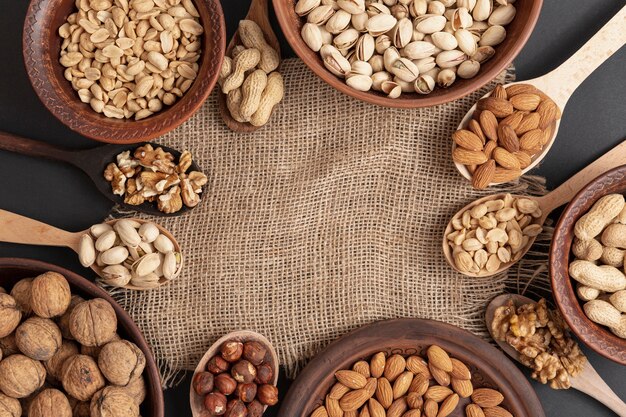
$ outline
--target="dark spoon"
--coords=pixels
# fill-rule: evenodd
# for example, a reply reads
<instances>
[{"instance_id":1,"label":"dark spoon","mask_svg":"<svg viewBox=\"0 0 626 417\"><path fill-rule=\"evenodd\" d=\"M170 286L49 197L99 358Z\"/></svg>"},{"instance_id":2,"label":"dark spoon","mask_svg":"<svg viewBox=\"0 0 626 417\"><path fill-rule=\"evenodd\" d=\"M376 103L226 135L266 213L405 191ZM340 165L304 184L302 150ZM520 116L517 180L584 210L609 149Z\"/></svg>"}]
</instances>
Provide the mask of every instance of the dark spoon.
<instances>
[{"instance_id":1,"label":"dark spoon","mask_svg":"<svg viewBox=\"0 0 626 417\"><path fill-rule=\"evenodd\" d=\"M157 216L179 216L192 209L184 205L177 213L168 214L161 212L154 203L146 202L140 205L136 206L125 203L123 197L113 194L110 183L102 176L108 163L115 162L117 154L148 144L147 142L132 144L116 145L110 144L86 150L75 151L54 146L46 143L25 138L5 132L0 131L0 149L24 155L49 159L68 163L80 169L90 177L100 192L112 201L126 209ZM181 156L181 152L168 147L152 143L152 147L161 147L164 151L169 152L177 159ZM202 171L196 164L192 163L189 171Z\"/></svg>"}]
</instances>

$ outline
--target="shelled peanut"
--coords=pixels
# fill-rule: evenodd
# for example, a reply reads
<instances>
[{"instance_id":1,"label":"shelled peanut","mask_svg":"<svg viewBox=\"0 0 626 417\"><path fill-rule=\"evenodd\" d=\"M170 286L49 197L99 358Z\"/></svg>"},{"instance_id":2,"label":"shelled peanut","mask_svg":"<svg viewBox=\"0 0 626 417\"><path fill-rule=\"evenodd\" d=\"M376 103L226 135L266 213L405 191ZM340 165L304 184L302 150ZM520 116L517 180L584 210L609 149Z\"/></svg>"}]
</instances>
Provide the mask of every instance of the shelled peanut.
<instances>
[{"instance_id":1,"label":"shelled peanut","mask_svg":"<svg viewBox=\"0 0 626 417\"><path fill-rule=\"evenodd\" d=\"M472 118L464 128L453 133L452 138L455 144L452 157L455 162L466 166L472 176L472 185L477 189L483 189L492 184L508 182L520 177L524 169L530 166L553 137L557 120L561 118L561 112L555 102L534 86L527 84L517 84L506 87L498 84L489 97L479 100Z\"/></svg>"},{"instance_id":2,"label":"shelled peanut","mask_svg":"<svg viewBox=\"0 0 626 417\"><path fill-rule=\"evenodd\" d=\"M583 309L588 318L598 324L608 327L616 336L626 339L626 205L623 194L610 194L599 199L588 212L577 221L574 229L575 237L572 247L572 251L576 259L569 265L569 274L577 283L576 291L579 298L585 302Z\"/></svg>"},{"instance_id":3,"label":"shelled peanut","mask_svg":"<svg viewBox=\"0 0 626 417\"><path fill-rule=\"evenodd\" d=\"M426 357L415 355L405 357L399 354L394 354L388 357L383 351L372 356L369 361L362 360L353 364L352 369L339 370L335 374L336 382L325 397L324 404L319 406L311 413L310 417L370 416L375 417L446 417L452 414L457 408L461 399L470 398L472 402L466 408L466 417L485 415L508 417L513 417L502 405L504 397L499 391L488 388L474 388L471 371L463 362L450 356L445 350L433 344L426 351Z\"/></svg>"},{"instance_id":4,"label":"shelled peanut","mask_svg":"<svg viewBox=\"0 0 626 417\"><path fill-rule=\"evenodd\" d=\"M241 123L249 123L256 127L266 125L275 107L283 98L284 94L283 78L277 70L280 63L280 55L266 42L262 30L255 22L248 20L242 20L239 24L238 32L242 45L237 45L233 48L232 56L226 56L222 66L219 79L222 93L226 95L227 108L233 119Z\"/></svg>"}]
</instances>

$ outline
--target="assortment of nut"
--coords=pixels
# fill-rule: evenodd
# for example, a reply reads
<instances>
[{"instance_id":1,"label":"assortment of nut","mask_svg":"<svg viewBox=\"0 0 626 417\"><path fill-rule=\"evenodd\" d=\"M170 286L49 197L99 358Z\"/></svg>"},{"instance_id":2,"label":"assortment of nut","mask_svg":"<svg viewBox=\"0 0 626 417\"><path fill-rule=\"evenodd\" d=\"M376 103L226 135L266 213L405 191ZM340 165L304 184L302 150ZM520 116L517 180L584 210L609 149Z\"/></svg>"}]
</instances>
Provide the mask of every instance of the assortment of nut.
<instances>
[{"instance_id":1,"label":"assortment of nut","mask_svg":"<svg viewBox=\"0 0 626 417\"><path fill-rule=\"evenodd\" d=\"M507 193L503 198L486 201L460 213L452 219L451 224L454 230L445 237L451 249L455 267L461 272L482 275L494 273L505 265L519 260L525 254L525 249L533 239L543 231L543 227L536 222L542 216L542 212L536 200L529 198L517 198Z\"/></svg>"},{"instance_id":2,"label":"assortment of nut","mask_svg":"<svg viewBox=\"0 0 626 417\"><path fill-rule=\"evenodd\" d=\"M57 30L62 39L59 63L65 68L64 76L78 93L80 100L90 105L93 110L110 118L141 120L163 110L163 105L171 106L189 89L197 76L202 45L201 36L204 31L199 19L199 14L192 0L76 0L77 11L69 15L66 22Z\"/></svg>"},{"instance_id":3,"label":"assortment of nut","mask_svg":"<svg viewBox=\"0 0 626 417\"><path fill-rule=\"evenodd\" d=\"M145 398L146 390L143 375L146 359L142 351L132 342L121 339L117 333L117 317L111 305L104 299L85 300L77 295L72 295L67 280L59 273L47 272L35 278L24 279L15 284L10 294L0 293L0 415L14 417L22 416L35 417L139 417L139 407Z\"/></svg>"},{"instance_id":4,"label":"assortment of nut","mask_svg":"<svg viewBox=\"0 0 626 417\"><path fill-rule=\"evenodd\" d=\"M576 294L584 302L583 309L588 318L594 322L607 327L618 337L626 339L626 269L625 263L626 247L626 206L624 196L619 194L610 194L599 199L590 210L577 221L574 231L576 237L571 248L576 259L569 265L569 274L577 283Z\"/></svg>"},{"instance_id":5,"label":"assortment of nut","mask_svg":"<svg viewBox=\"0 0 626 417\"><path fill-rule=\"evenodd\" d=\"M182 254L178 251L172 240L162 233L156 224L149 222L141 223L131 219L121 219L110 225L105 223L92 226L89 233L82 236L79 245L79 259L82 265L86 267L97 266L97 270L103 282L111 286L120 287L131 285L141 288L154 288L159 286L161 279L172 280L179 276L183 262Z\"/></svg>"},{"instance_id":6,"label":"assortment of nut","mask_svg":"<svg viewBox=\"0 0 626 417\"><path fill-rule=\"evenodd\" d=\"M272 406L278 403L278 389L273 385L274 375L274 367L266 360L267 348L257 341L242 342L237 340L231 340L224 343L220 348L220 353L209 360L205 371L199 372L193 378L193 388L196 394L204 398L203 402L208 415L213 416L238 417L260 417L263 413L266 406Z\"/></svg>"},{"instance_id":7,"label":"assortment of nut","mask_svg":"<svg viewBox=\"0 0 626 417\"><path fill-rule=\"evenodd\" d=\"M495 339L509 344L518 352L520 362L533 370L532 377L544 384L549 383L553 389L565 389L570 388L571 384L570 378L580 374L587 360L577 344L569 335L569 328L558 311L554 311L547 308L545 299L541 299L538 303L530 303L516 307L512 300L506 305L500 307L496 310L491 327Z\"/></svg>"},{"instance_id":8,"label":"assortment of nut","mask_svg":"<svg viewBox=\"0 0 626 417\"><path fill-rule=\"evenodd\" d=\"M444 88L451 86L459 78L467 79L475 77L480 70L482 64L495 54L495 47L506 38L506 26L515 18L516 9L511 0L499 0L495 6L491 0L299 0L295 6L296 13L307 19L301 30L301 36L310 49L319 53L326 68L335 75L345 79L346 84L359 91L376 90L396 99L403 93L430 94L437 85Z\"/></svg>"},{"instance_id":9,"label":"assortment of nut","mask_svg":"<svg viewBox=\"0 0 626 417\"><path fill-rule=\"evenodd\" d=\"M465 413L467 417L489 416L496 417L513 417L502 405L504 397L499 391L488 388L474 388L470 369L460 360L450 357L448 353L439 346L433 345L426 350L426 358L415 355L405 357L397 353L389 357L383 352L376 353L369 362L362 360L354 363L351 370L340 370L335 373L336 382L325 397L325 403L312 412L311 417L369 416L374 417L446 417L453 413L462 398L471 398L471 403L466 406Z\"/></svg>"},{"instance_id":10,"label":"assortment of nut","mask_svg":"<svg viewBox=\"0 0 626 417\"><path fill-rule=\"evenodd\" d=\"M268 44L260 27L252 20L242 20L239 24L238 33L241 44L234 47L231 53L232 57L226 56L220 72L218 81L222 91L226 96L227 107L233 119L241 123L249 123L255 126L263 126L268 122L276 105L283 99L284 93L283 78L277 70L280 63L280 57L277 51Z\"/></svg>"},{"instance_id":11,"label":"assortment of nut","mask_svg":"<svg viewBox=\"0 0 626 417\"><path fill-rule=\"evenodd\" d=\"M523 170L531 165L533 160L552 139L557 120L561 119L561 112L555 102L534 86L527 84L517 84L507 87L498 85L489 96L478 101L476 111L466 127L453 133L452 138L456 145L452 154L454 162L465 165L472 176L472 185L477 189L483 189L494 183L502 183L511 181L520 177Z\"/></svg>"},{"instance_id":12,"label":"assortment of nut","mask_svg":"<svg viewBox=\"0 0 626 417\"><path fill-rule=\"evenodd\" d=\"M136 148L131 156L131 151L123 152L116 156L116 163L112 162L106 168L103 175L106 180L110 182L113 194L123 196L125 204L134 205L140 205L145 202L156 203L158 210L167 214L172 214L179 211L184 207L193 208L199 204L203 186L208 182L206 175L198 171L188 172L192 165L192 154L188 151L183 151L177 163L172 153L166 152L160 147L154 148L149 144Z\"/></svg>"}]
</instances>

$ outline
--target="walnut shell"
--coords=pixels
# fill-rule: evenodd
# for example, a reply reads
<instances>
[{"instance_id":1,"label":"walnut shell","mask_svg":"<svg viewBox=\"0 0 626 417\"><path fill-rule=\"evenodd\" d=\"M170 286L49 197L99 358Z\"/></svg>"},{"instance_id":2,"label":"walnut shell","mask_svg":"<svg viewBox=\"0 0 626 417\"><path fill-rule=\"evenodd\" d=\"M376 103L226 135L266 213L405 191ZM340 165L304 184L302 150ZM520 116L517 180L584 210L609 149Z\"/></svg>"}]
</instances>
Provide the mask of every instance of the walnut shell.
<instances>
[{"instance_id":1,"label":"walnut shell","mask_svg":"<svg viewBox=\"0 0 626 417\"><path fill-rule=\"evenodd\" d=\"M53 356L48 360L44 364L47 371L48 375L60 380L64 363L69 358L80 353L77 345L73 342L68 340L63 340L61 346Z\"/></svg>"},{"instance_id":2,"label":"walnut shell","mask_svg":"<svg viewBox=\"0 0 626 417\"><path fill-rule=\"evenodd\" d=\"M20 417L22 413L22 409L19 400L12 398L0 393L0 417Z\"/></svg>"},{"instance_id":3,"label":"walnut shell","mask_svg":"<svg viewBox=\"0 0 626 417\"><path fill-rule=\"evenodd\" d=\"M109 386L98 392L94 395L90 403L91 417L139 417L139 407L135 402L122 388Z\"/></svg>"},{"instance_id":4,"label":"walnut shell","mask_svg":"<svg viewBox=\"0 0 626 417\"><path fill-rule=\"evenodd\" d=\"M0 391L12 398L23 398L27 397L44 385L46 376L46 372L44 367L41 363L21 354L15 354L4 359L0 363Z\"/></svg>"},{"instance_id":5,"label":"walnut shell","mask_svg":"<svg viewBox=\"0 0 626 417\"><path fill-rule=\"evenodd\" d=\"M110 303L103 299L92 299L79 304L75 307L70 316L70 331L75 340L86 346L101 346L109 342L114 338L117 328L117 318L114 310Z\"/></svg>"},{"instance_id":6,"label":"walnut shell","mask_svg":"<svg viewBox=\"0 0 626 417\"><path fill-rule=\"evenodd\" d=\"M13 287L10 294L15 300L23 315L27 317L32 314L31 299L31 289L33 278L26 278L17 282Z\"/></svg>"},{"instance_id":7,"label":"walnut shell","mask_svg":"<svg viewBox=\"0 0 626 417\"><path fill-rule=\"evenodd\" d=\"M107 343L102 349L98 357L98 364L102 373L111 384L121 386L125 386L142 374L146 363L146 359L143 353L134 343L124 340Z\"/></svg>"},{"instance_id":8,"label":"walnut shell","mask_svg":"<svg viewBox=\"0 0 626 417\"><path fill-rule=\"evenodd\" d=\"M31 403L28 412L28 417L72 417L72 410L68 398L61 391L54 389L45 389L38 394Z\"/></svg>"},{"instance_id":9,"label":"walnut shell","mask_svg":"<svg viewBox=\"0 0 626 417\"><path fill-rule=\"evenodd\" d=\"M70 304L66 311L57 319L57 324L61 330L64 339L75 340L71 333L69 323L71 313L76 306L77 305L85 301L82 297L74 294L71 298Z\"/></svg>"},{"instance_id":10,"label":"walnut shell","mask_svg":"<svg viewBox=\"0 0 626 417\"><path fill-rule=\"evenodd\" d=\"M50 359L55 354L62 344L62 338L60 330L53 321L44 318L36 317L31 317L21 324L16 330L16 342L19 349L23 354L33 359L43 361Z\"/></svg>"},{"instance_id":11,"label":"walnut shell","mask_svg":"<svg viewBox=\"0 0 626 417\"><path fill-rule=\"evenodd\" d=\"M145 377L141 376L133 380L125 387L118 387L120 389L133 399L138 406L142 404L146 397L146 383L144 378Z\"/></svg>"},{"instance_id":12,"label":"walnut shell","mask_svg":"<svg viewBox=\"0 0 626 417\"><path fill-rule=\"evenodd\" d=\"M73 417L90 417L90 403L88 402L76 402L72 409L73 411Z\"/></svg>"},{"instance_id":13,"label":"walnut shell","mask_svg":"<svg viewBox=\"0 0 626 417\"><path fill-rule=\"evenodd\" d=\"M66 360L62 369L61 380L63 387L68 394L80 401L87 401L91 399L94 394L105 386L105 381L94 359L85 355L75 355Z\"/></svg>"},{"instance_id":14,"label":"walnut shell","mask_svg":"<svg viewBox=\"0 0 626 417\"><path fill-rule=\"evenodd\" d=\"M2 351L4 359L5 358L16 353L20 353L15 340L15 333L11 333L11 334L7 336L0 339L0 348Z\"/></svg>"},{"instance_id":15,"label":"walnut shell","mask_svg":"<svg viewBox=\"0 0 626 417\"><path fill-rule=\"evenodd\" d=\"M104 346L87 346L81 345L80 348L80 353L84 355L87 355L92 357L97 361L99 355L103 347ZM121 340L121 339L117 333L116 333L113 338L109 343Z\"/></svg>"},{"instance_id":16,"label":"walnut shell","mask_svg":"<svg viewBox=\"0 0 626 417\"><path fill-rule=\"evenodd\" d=\"M0 294L0 338L10 335L16 328L19 325L22 315L15 299L11 296L7 294Z\"/></svg>"},{"instance_id":17,"label":"walnut shell","mask_svg":"<svg viewBox=\"0 0 626 417\"><path fill-rule=\"evenodd\" d=\"M39 316L45 318L50 318L62 315L67 309L70 303L71 297L71 293L69 285L66 279L61 274L54 272L47 272L33 279L31 287L31 306L34 313Z\"/></svg>"}]
</instances>

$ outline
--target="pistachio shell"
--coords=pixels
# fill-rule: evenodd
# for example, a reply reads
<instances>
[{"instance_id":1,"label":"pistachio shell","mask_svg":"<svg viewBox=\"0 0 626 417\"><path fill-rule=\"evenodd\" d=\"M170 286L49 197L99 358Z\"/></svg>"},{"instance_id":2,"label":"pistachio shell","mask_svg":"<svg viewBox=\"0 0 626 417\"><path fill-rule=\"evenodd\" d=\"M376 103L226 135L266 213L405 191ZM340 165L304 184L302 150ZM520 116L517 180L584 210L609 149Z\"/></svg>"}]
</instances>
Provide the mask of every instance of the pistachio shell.
<instances>
[{"instance_id":1,"label":"pistachio shell","mask_svg":"<svg viewBox=\"0 0 626 417\"><path fill-rule=\"evenodd\" d=\"M101 235L95 242L95 249L99 252L103 252L113 247L117 238L115 231L109 230Z\"/></svg>"},{"instance_id":2,"label":"pistachio shell","mask_svg":"<svg viewBox=\"0 0 626 417\"><path fill-rule=\"evenodd\" d=\"M393 65L397 60L401 58L400 54L399 53L395 47L391 47L385 51L384 56L384 65L385 69L389 72L392 72L391 69Z\"/></svg>"},{"instance_id":3,"label":"pistachio shell","mask_svg":"<svg viewBox=\"0 0 626 417\"><path fill-rule=\"evenodd\" d=\"M401 96L402 90L401 86L397 83L393 81L386 81L382 83L381 88L384 93L388 95L388 97L393 98L397 98Z\"/></svg>"},{"instance_id":4,"label":"pistachio shell","mask_svg":"<svg viewBox=\"0 0 626 417\"><path fill-rule=\"evenodd\" d=\"M372 67L373 72L380 72L385 70L384 61L384 60L383 56L379 55L374 55L368 62Z\"/></svg>"},{"instance_id":5,"label":"pistachio shell","mask_svg":"<svg viewBox=\"0 0 626 417\"><path fill-rule=\"evenodd\" d=\"M374 73L371 77L373 82L372 87L374 90L378 91L382 91L382 86L383 82L392 80L392 75L385 71L381 71Z\"/></svg>"},{"instance_id":6,"label":"pistachio shell","mask_svg":"<svg viewBox=\"0 0 626 417\"><path fill-rule=\"evenodd\" d=\"M159 252L164 253L164 254L175 250L174 245L172 241L166 236L162 234L160 234L154 242L154 246Z\"/></svg>"},{"instance_id":7,"label":"pistachio shell","mask_svg":"<svg viewBox=\"0 0 626 417\"><path fill-rule=\"evenodd\" d=\"M126 219L121 219L116 222L113 226L113 228L117 233L122 242L126 245L132 247L137 247L141 241L141 238L138 233L137 230L131 222Z\"/></svg>"},{"instance_id":8,"label":"pistachio shell","mask_svg":"<svg viewBox=\"0 0 626 417\"><path fill-rule=\"evenodd\" d=\"M355 46L355 54L357 59L361 61L368 61L373 55L375 51L375 41L372 35L366 33L359 38Z\"/></svg>"},{"instance_id":9,"label":"pistachio shell","mask_svg":"<svg viewBox=\"0 0 626 417\"><path fill-rule=\"evenodd\" d=\"M435 87L435 80L431 76L427 75L421 75L415 80L414 85L415 91L420 94L428 94L432 92Z\"/></svg>"},{"instance_id":10,"label":"pistachio shell","mask_svg":"<svg viewBox=\"0 0 626 417\"><path fill-rule=\"evenodd\" d=\"M328 45L324 45L320 51L324 64L328 70L332 72L335 75L343 78L351 70L351 66L349 62L334 46Z\"/></svg>"},{"instance_id":11,"label":"pistachio shell","mask_svg":"<svg viewBox=\"0 0 626 417\"><path fill-rule=\"evenodd\" d=\"M488 20L490 25L500 25L502 26L507 25L512 22L516 14L516 8L512 4L508 4L505 6L501 6L496 8L491 15Z\"/></svg>"},{"instance_id":12,"label":"pistachio shell","mask_svg":"<svg viewBox=\"0 0 626 417\"><path fill-rule=\"evenodd\" d=\"M488 60L495 55L495 51L493 47L489 46L482 46L477 48L476 52L471 56L471 59L475 60L482 64L483 63Z\"/></svg>"},{"instance_id":13,"label":"pistachio shell","mask_svg":"<svg viewBox=\"0 0 626 417\"><path fill-rule=\"evenodd\" d=\"M416 24L415 29L419 32L426 34L431 34L443 30L447 21L444 16L439 16L433 15L435 16L430 16L423 19Z\"/></svg>"},{"instance_id":14,"label":"pistachio shell","mask_svg":"<svg viewBox=\"0 0 626 417\"><path fill-rule=\"evenodd\" d=\"M358 60L353 62L351 66L351 70L349 74L350 76L355 75L364 75L368 77L370 77L373 73L373 71L371 66L368 62L362 61L358 61Z\"/></svg>"},{"instance_id":15,"label":"pistachio shell","mask_svg":"<svg viewBox=\"0 0 626 417\"><path fill-rule=\"evenodd\" d=\"M365 0L337 0L337 5L342 9L346 11L351 14L357 14L365 12Z\"/></svg>"},{"instance_id":16,"label":"pistachio shell","mask_svg":"<svg viewBox=\"0 0 626 417\"><path fill-rule=\"evenodd\" d=\"M359 38L359 32L355 29L351 28L341 33L334 38L333 43L337 49L342 50L348 50L355 45Z\"/></svg>"},{"instance_id":17,"label":"pistachio shell","mask_svg":"<svg viewBox=\"0 0 626 417\"><path fill-rule=\"evenodd\" d=\"M103 263L107 265L115 265L123 263L127 259L129 255L128 248L121 246L116 246L100 254L100 258Z\"/></svg>"},{"instance_id":18,"label":"pistachio shell","mask_svg":"<svg viewBox=\"0 0 626 417\"><path fill-rule=\"evenodd\" d=\"M392 42L391 38L387 35L382 35L376 38L375 39L375 44L376 52L379 54L383 55L387 49L391 47L392 46Z\"/></svg>"},{"instance_id":19,"label":"pistachio shell","mask_svg":"<svg viewBox=\"0 0 626 417\"><path fill-rule=\"evenodd\" d=\"M143 288L155 288L159 286L159 276L154 273L143 276L138 276L133 273L131 280L131 284Z\"/></svg>"},{"instance_id":20,"label":"pistachio shell","mask_svg":"<svg viewBox=\"0 0 626 417\"><path fill-rule=\"evenodd\" d=\"M304 16L310 13L321 4L321 0L298 0L295 6L295 12L300 16Z\"/></svg>"},{"instance_id":21,"label":"pistachio shell","mask_svg":"<svg viewBox=\"0 0 626 417\"><path fill-rule=\"evenodd\" d=\"M472 35L468 30L464 29L460 29L455 32L455 37L457 41L459 49L469 56L472 56L476 52L477 46L476 41Z\"/></svg>"},{"instance_id":22,"label":"pistachio shell","mask_svg":"<svg viewBox=\"0 0 626 417\"><path fill-rule=\"evenodd\" d=\"M358 31L361 32L365 32L367 31L366 26L367 22L369 19L369 15L366 13L358 13L360 14L356 14L352 15L351 19L351 23L354 28Z\"/></svg>"},{"instance_id":23,"label":"pistachio shell","mask_svg":"<svg viewBox=\"0 0 626 417\"><path fill-rule=\"evenodd\" d=\"M479 71L481 66L479 62L474 60L469 59L465 61L460 64L457 70L457 75L461 78L467 79L475 77Z\"/></svg>"},{"instance_id":24,"label":"pistachio shell","mask_svg":"<svg viewBox=\"0 0 626 417\"><path fill-rule=\"evenodd\" d=\"M174 252L170 252L165 255L163 260L162 269L162 273L165 278L169 280L176 278L178 272L178 264Z\"/></svg>"},{"instance_id":25,"label":"pistachio shell","mask_svg":"<svg viewBox=\"0 0 626 417\"><path fill-rule=\"evenodd\" d=\"M359 91L370 91L373 82L370 76L357 74L355 75L349 76L346 80L347 85Z\"/></svg>"},{"instance_id":26,"label":"pistachio shell","mask_svg":"<svg viewBox=\"0 0 626 417\"><path fill-rule=\"evenodd\" d=\"M325 26L326 30L332 34L336 35L342 32L348 28L351 22L351 15L347 12L343 10L338 10L329 18Z\"/></svg>"},{"instance_id":27,"label":"pistachio shell","mask_svg":"<svg viewBox=\"0 0 626 417\"><path fill-rule=\"evenodd\" d=\"M145 255L135 262L132 267L134 272L139 276L144 276L149 274L155 271L159 267L160 263L160 256L156 253L153 253Z\"/></svg>"},{"instance_id":28,"label":"pistachio shell","mask_svg":"<svg viewBox=\"0 0 626 417\"><path fill-rule=\"evenodd\" d=\"M407 18L399 20L392 32L392 37L394 45L398 48L402 48L408 44L412 40L413 30L413 23Z\"/></svg>"},{"instance_id":29,"label":"pistachio shell","mask_svg":"<svg viewBox=\"0 0 626 417\"><path fill-rule=\"evenodd\" d=\"M83 234L80 239L78 251L79 259L80 263L85 267L89 267L94 264L96 260L96 256L94 244L93 239L87 234Z\"/></svg>"},{"instance_id":30,"label":"pistachio shell","mask_svg":"<svg viewBox=\"0 0 626 417\"><path fill-rule=\"evenodd\" d=\"M420 59L429 57L433 55L436 51L436 46L428 42L422 41L414 41L405 46L402 51L402 55L410 59Z\"/></svg>"},{"instance_id":31,"label":"pistachio shell","mask_svg":"<svg viewBox=\"0 0 626 417\"><path fill-rule=\"evenodd\" d=\"M322 25L327 24L328 21L334 16L335 12L331 6L325 5L321 5L310 12L307 17L307 22L317 25Z\"/></svg>"},{"instance_id":32,"label":"pistachio shell","mask_svg":"<svg viewBox=\"0 0 626 417\"><path fill-rule=\"evenodd\" d=\"M111 225L104 223L100 223L102 224L98 224L91 226L90 231L90 232L94 238L97 238L107 231L112 230L114 229L110 226Z\"/></svg>"},{"instance_id":33,"label":"pistachio shell","mask_svg":"<svg viewBox=\"0 0 626 417\"><path fill-rule=\"evenodd\" d=\"M389 8L385 5L381 3L371 3L366 7L366 11L370 18L378 14L386 14L391 15L391 12Z\"/></svg>"},{"instance_id":34,"label":"pistachio shell","mask_svg":"<svg viewBox=\"0 0 626 417\"><path fill-rule=\"evenodd\" d=\"M390 72L403 81L410 83L414 82L419 75L419 69L413 62L408 59L404 58L400 58L392 64Z\"/></svg>"},{"instance_id":35,"label":"pistachio shell","mask_svg":"<svg viewBox=\"0 0 626 417\"><path fill-rule=\"evenodd\" d=\"M458 44L457 40L454 35L446 32L436 32L431 35L431 38L435 46L443 50L452 50L457 48Z\"/></svg>"},{"instance_id":36,"label":"pistachio shell","mask_svg":"<svg viewBox=\"0 0 626 417\"><path fill-rule=\"evenodd\" d=\"M461 63L467 59L467 55L462 51L456 50L450 51L444 51L437 55L436 60L437 65L442 69L451 68L461 64Z\"/></svg>"},{"instance_id":37,"label":"pistachio shell","mask_svg":"<svg viewBox=\"0 0 626 417\"><path fill-rule=\"evenodd\" d=\"M439 73L437 77L437 84L441 87L442 87L446 88L450 86L455 82L456 78L456 74L454 70L447 68L449 69L442 69Z\"/></svg>"},{"instance_id":38,"label":"pistachio shell","mask_svg":"<svg viewBox=\"0 0 626 417\"><path fill-rule=\"evenodd\" d=\"M414 0L409 6L409 10L410 14L414 17L418 17L426 14L427 12L428 3L427 0Z\"/></svg>"},{"instance_id":39,"label":"pistachio shell","mask_svg":"<svg viewBox=\"0 0 626 417\"><path fill-rule=\"evenodd\" d=\"M311 23L307 23L302 26L301 35L304 41L311 50L318 52L321 48L323 44L322 36L320 31L319 26L315 25Z\"/></svg>"},{"instance_id":40,"label":"pistachio shell","mask_svg":"<svg viewBox=\"0 0 626 417\"><path fill-rule=\"evenodd\" d=\"M474 22L469 10L463 7L460 7L454 11L450 19L450 25L454 32L459 29L464 29L470 27Z\"/></svg>"},{"instance_id":41,"label":"pistachio shell","mask_svg":"<svg viewBox=\"0 0 626 417\"><path fill-rule=\"evenodd\" d=\"M151 222L147 222L142 224L139 228L138 232L143 242L152 243L159 236L160 232L158 228L155 223Z\"/></svg>"},{"instance_id":42,"label":"pistachio shell","mask_svg":"<svg viewBox=\"0 0 626 417\"><path fill-rule=\"evenodd\" d=\"M492 0L477 0L476 4L472 12L473 19L477 21L484 21L488 19L491 14L493 5L492 4Z\"/></svg>"},{"instance_id":43,"label":"pistachio shell","mask_svg":"<svg viewBox=\"0 0 626 417\"><path fill-rule=\"evenodd\" d=\"M413 63L417 66L420 73L421 74L427 73L429 71L435 68L436 66L435 58L433 57L426 57L428 58L423 58L419 60L413 60Z\"/></svg>"},{"instance_id":44,"label":"pistachio shell","mask_svg":"<svg viewBox=\"0 0 626 417\"><path fill-rule=\"evenodd\" d=\"M105 282L110 285L121 287L126 286L130 282L131 276L131 272L127 268L122 265L112 265L105 267L102 271L102 277Z\"/></svg>"},{"instance_id":45,"label":"pistachio shell","mask_svg":"<svg viewBox=\"0 0 626 417\"><path fill-rule=\"evenodd\" d=\"M369 33L373 36L378 36L383 34L389 31L394 28L397 22L397 19L391 15L385 14L378 14L371 17L368 21L366 27Z\"/></svg>"},{"instance_id":46,"label":"pistachio shell","mask_svg":"<svg viewBox=\"0 0 626 417\"><path fill-rule=\"evenodd\" d=\"M501 43L506 37L506 30L503 26L495 25L497 26L492 26L484 32L479 42L479 46L495 46Z\"/></svg>"}]
</instances>

